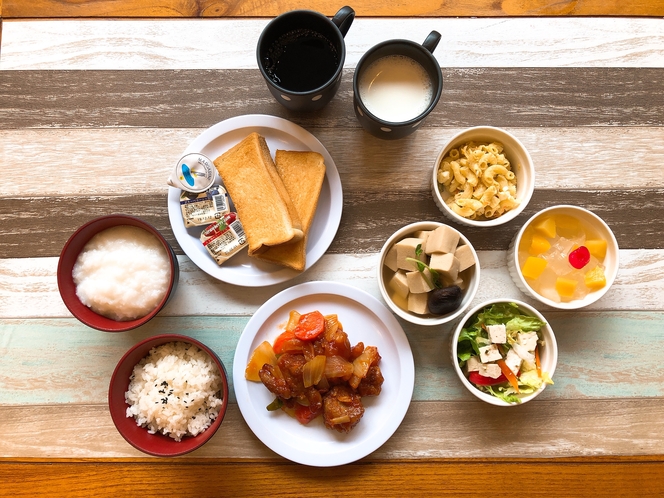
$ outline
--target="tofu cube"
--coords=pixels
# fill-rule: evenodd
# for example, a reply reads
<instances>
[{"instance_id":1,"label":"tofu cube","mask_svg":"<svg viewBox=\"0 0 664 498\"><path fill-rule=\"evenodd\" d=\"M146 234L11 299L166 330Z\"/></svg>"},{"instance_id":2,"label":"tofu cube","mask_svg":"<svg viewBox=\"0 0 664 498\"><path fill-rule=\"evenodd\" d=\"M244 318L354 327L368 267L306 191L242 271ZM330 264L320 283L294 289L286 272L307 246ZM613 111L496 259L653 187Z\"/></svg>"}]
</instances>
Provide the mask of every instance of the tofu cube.
<instances>
[{"instance_id":1,"label":"tofu cube","mask_svg":"<svg viewBox=\"0 0 664 498\"><path fill-rule=\"evenodd\" d=\"M467 287L467 281L459 276L457 276L457 279L451 282L450 281L450 285L457 285L461 290L465 290Z\"/></svg>"},{"instance_id":2,"label":"tofu cube","mask_svg":"<svg viewBox=\"0 0 664 498\"><path fill-rule=\"evenodd\" d=\"M510 349L507 354L505 360L506 364L515 375L517 374L521 366L522 360L520 356L512 349Z\"/></svg>"},{"instance_id":3,"label":"tofu cube","mask_svg":"<svg viewBox=\"0 0 664 498\"><path fill-rule=\"evenodd\" d=\"M426 254L441 253L454 253L457 247L459 239L459 234L451 227L444 225L437 228L433 231L431 233L427 239L426 248Z\"/></svg>"},{"instance_id":4,"label":"tofu cube","mask_svg":"<svg viewBox=\"0 0 664 498\"><path fill-rule=\"evenodd\" d=\"M395 244L397 251L397 268L409 271L417 271L417 267L415 263L406 260L409 258L416 259L426 263L427 257L423 250L419 256L416 255L416 250L419 245L423 249L422 239L421 239L411 237L403 239Z\"/></svg>"},{"instance_id":5,"label":"tofu cube","mask_svg":"<svg viewBox=\"0 0 664 498\"><path fill-rule=\"evenodd\" d=\"M429 269L425 268L423 272L418 271L408 272L406 273L407 281L408 288L411 293L427 293L435 288L428 282L432 282L432 277Z\"/></svg>"},{"instance_id":6,"label":"tofu cube","mask_svg":"<svg viewBox=\"0 0 664 498\"><path fill-rule=\"evenodd\" d=\"M472 253L470 246L464 244L458 246L454 253L455 257L459 260L459 273L475 265L475 260Z\"/></svg>"},{"instance_id":7,"label":"tofu cube","mask_svg":"<svg viewBox=\"0 0 664 498\"><path fill-rule=\"evenodd\" d=\"M524 347L530 352L534 351L537 345L538 338L537 333L533 331L534 332L526 332L528 333L520 332L517 335L517 342Z\"/></svg>"},{"instance_id":8,"label":"tofu cube","mask_svg":"<svg viewBox=\"0 0 664 498\"><path fill-rule=\"evenodd\" d=\"M466 371L469 372L475 371L479 371L481 363L479 357L474 355L469 358L466 363Z\"/></svg>"},{"instance_id":9,"label":"tofu cube","mask_svg":"<svg viewBox=\"0 0 664 498\"><path fill-rule=\"evenodd\" d=\"M427 302L428 293L410 293L408 296L408 310L412 312L417 314L424 315L429 314Z\"/></svg>"},{"instance_id":10,"label":"tofu cube","mask_svg":"<svg viewBox=\"0 0 664 498\"><path fill-rule=\"evenodd\" d=\"M387 285L391 289L399 296L403 299L407 299L409 292L408 281L405 273L401 271L397 271L390 279Z\"/></svg>"},{"instance_id":11,"label":"tofu cube","mask_svg":"<svg viewBox=\"0 0 664 498\"><path fill-rule=\"evenodd\" d=\"M479 347L480 357L482 363L487 363L501 359L503 358L498 348L495 344L491 344L483 347Z\"/></svg>"},{"instance_id":12,"label":"tofu cube","mask_svg":"<svg viewBox=\"0 0 664 498\"><path fill-rule=\"evenodd\" d=\"M424 250L426 246L426 242L428 238L428 237L432 231L430 230L418 230L420 231L416 231L413 235L413 237L423 240L422 248Z\"/></svg>"},{"instance_id":13,"label":"tofu cube","mask_svg":"<svg viewBox=\"0 0 664 498\"><path fill-rule=\"evenodd\" d=\"M490 339L492 343L501 344L506 343L506 328L504 324L498 324L496 325L488 325L486 328Z\"/></svg>"},{"instance_id":14,"label":"tofu cube","mask_svg":"<svg viewBox=\"0 0 664 498\"><path fill-rule=\"evenodd\" d=\"M431 255L429 266L433 269L440 273L443 278L450 281L454 281L457 279L459 270L459 260L455 258L454 253L435 253Z\"/></svg>"},{"instance_id":15,"label":"tofu cube","mask_svg":"<svg viewBox=\"0 0 664 498\"><path fill-rule=\"evenodd\" d=\"M384 261L384 265L394 272L398 271L397 258L397 249L395 245L392 245L386 253Z\"/></svg>"},{"instance_id":16,"label":"tofu cube","mask_svg":"<svg viewBox=\"0 0 664 498\"><path fill-rule=\"evenodd\" d=\"M499 377L502 373L500 366L494 363L488 364L480 364L478 372L481 376L488 377L495 379Z\"/></svg>"}]
</instances>

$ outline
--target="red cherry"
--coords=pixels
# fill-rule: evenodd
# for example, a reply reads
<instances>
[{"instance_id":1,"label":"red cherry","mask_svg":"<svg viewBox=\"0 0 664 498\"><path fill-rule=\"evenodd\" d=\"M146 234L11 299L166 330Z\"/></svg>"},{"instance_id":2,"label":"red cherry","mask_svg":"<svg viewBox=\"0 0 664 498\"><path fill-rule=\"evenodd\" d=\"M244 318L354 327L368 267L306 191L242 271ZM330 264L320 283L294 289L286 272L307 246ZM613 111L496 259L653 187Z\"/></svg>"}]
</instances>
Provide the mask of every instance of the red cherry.
<instances>
[{"instance_id":1,"label":"red cherry","mask_svg":"<svg viewBox=\"0 0 664 498\"><path fill-rule=\"evenodd\" d=\"M590 253L587 247L581 246L576 249L570 253L568 258L571 265L576 269L580 269L587 265L590 259Z\"/></svg>"}]
</instances>

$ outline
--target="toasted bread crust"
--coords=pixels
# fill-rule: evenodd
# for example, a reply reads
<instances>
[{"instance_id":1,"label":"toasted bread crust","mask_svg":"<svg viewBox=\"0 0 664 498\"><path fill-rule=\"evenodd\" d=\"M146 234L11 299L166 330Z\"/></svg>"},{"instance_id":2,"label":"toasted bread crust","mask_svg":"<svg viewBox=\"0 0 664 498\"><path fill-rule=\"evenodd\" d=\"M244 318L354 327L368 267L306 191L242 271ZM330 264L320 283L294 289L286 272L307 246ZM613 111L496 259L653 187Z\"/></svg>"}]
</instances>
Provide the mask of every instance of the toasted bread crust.
<instances>
[{"instance_id":1,"label":"toasted bread crust","mask_svg":"<svg viewBox=\"0 0 664 498\"><path fill-rule=\"evenodd\" d=\"M306 246L308 233L314 218L325 174L325 166L323 156L316 152L289 151L277 150L275 156L276 168L296 208L301 220L304 233L304 239L297 241L293 241L268 248L265 252L255 256L260 259L292 268L298 271L304 270L306 263Z\"/></svg>"},{"instance_id":2,"label":"toasted bread crust","mask_svg":"<svg viewBox=\"0 0 664 498\"><path fill-rule=\"evenodd\" d=\"M277 171L264 138L257 133L251 133L250 135L216 159L214 163L235 206L238 216L244 227L247 236L249 255L264 252L268 247L303 238L302 223Z\"/></svg>"}]
</instances>

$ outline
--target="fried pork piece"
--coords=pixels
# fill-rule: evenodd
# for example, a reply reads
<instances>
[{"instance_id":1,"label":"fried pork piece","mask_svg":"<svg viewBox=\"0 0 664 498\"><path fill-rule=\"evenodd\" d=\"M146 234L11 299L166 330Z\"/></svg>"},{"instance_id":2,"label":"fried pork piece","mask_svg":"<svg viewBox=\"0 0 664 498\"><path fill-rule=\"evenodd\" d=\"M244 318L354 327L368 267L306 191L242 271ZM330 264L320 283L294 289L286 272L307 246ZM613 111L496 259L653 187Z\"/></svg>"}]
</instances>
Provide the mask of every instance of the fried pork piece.
<instances>
[{"instance_id":1,"label":"fried pork piece","mask_svg":"<svg viewBox=\"0 0 664 498\"><path fill-rule=\"evenodd\" d=\"M362 417L364 412L364 408L361 402L361 396L356 393L349 387L345 385L336 385L323 398L323 415L325 426L329 429L333 429L342 433L349 433Z\"/></svg>"},{"instance_id":2,"label":"fried pork piece","mask_svg":"<svg viewBox=\"0 0 664 498\"><path fill-rule=\"evenodd\" d=\"M358 385L357 392L360 396L378 396L381 391L384 379L378 365L372 365L369 369L365 378L362 379Z\"/></svg>"},{"instance_id":3,"label":"fried pork piece","mask_svg":"<svg viewBox=\"0 0 664 498\"><path fill-rule=\"evenodd\" d=\"M269 364L265 364L259 372L259 376L264 385L274 394L284 400L293 399L306 406L310 406L313 412L319 410L322 405L322 396L314 387L304 388L302 370L306 360L303 355L286 353L279 357L277 368Z\"/></svg>"}]
</instances>

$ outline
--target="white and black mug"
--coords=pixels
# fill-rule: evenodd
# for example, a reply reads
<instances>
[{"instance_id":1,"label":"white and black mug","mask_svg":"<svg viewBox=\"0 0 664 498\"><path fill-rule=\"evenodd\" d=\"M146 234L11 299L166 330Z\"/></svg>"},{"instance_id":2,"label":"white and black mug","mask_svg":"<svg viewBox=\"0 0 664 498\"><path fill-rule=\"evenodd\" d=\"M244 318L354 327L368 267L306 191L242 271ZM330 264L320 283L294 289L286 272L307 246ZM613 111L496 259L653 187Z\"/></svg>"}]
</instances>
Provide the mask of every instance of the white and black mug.
<instances>
[{"instance_id":1,"label":"white and black mug","mask_svg":"<svg viewBox=\"0 0 664 498\"><path fill-rule=\"evenodd\" d=\"M443 76L439 65L433 53L442 36L433 30L421 45L408 40L389 40L372 47L360 60L355 70L353 85L355 114L363 128L374 136L384 139L397 139L405 137L418 129L423 121L435 107L441 96L443 85Z\"/></svg>"},{"instance_id":2,"label":"white and black mug","mask_svg":"<svg viewBox=\"0 0 664 498\"><path fill-rule=\"evenodd\" d=\"M266 26L259 38L257 48L257 57L258 65L270 91L277 101L290 110L299 111L313 111L321 109L334 97L340 85L346 52L344 38L354 19L355 13L351 7L345 6L340 9L331 20L320 13L308 10L295 10L279 15Z\"/></svg>"}]
</instances>

